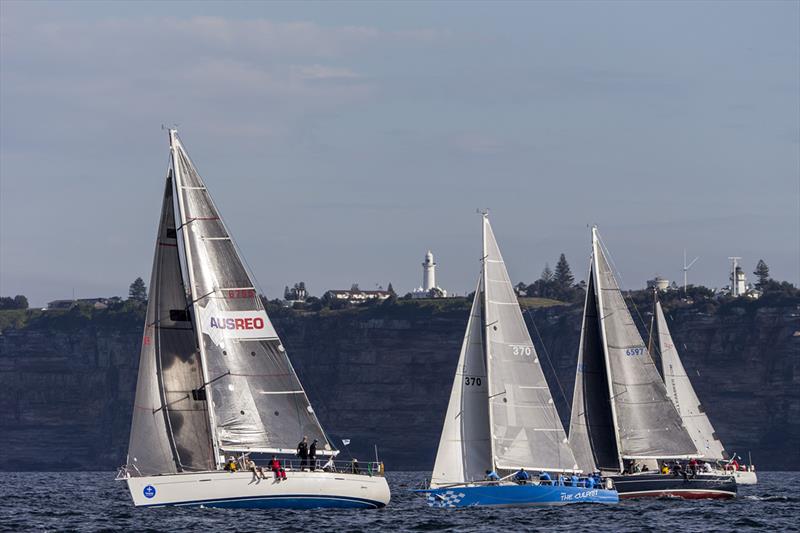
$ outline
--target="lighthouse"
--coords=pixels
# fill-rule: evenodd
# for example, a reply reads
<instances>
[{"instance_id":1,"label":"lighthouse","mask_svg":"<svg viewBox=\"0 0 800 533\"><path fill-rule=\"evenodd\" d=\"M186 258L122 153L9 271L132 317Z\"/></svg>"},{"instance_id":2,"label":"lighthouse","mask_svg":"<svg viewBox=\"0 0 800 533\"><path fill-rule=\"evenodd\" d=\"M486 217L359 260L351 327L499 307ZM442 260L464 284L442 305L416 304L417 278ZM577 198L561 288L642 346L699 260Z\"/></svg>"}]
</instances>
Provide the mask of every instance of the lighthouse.
<instances>
[{"instance_id":1,"label":"lighthouse","mask_svg":"<svg viewBox=\"0 0 800 533\"><path fill-rule=\"evenodd\" d=\"M423 269L423 276L422 285L412 291L412 297L417 299L432 298L440 298L447 297L447 291L437 286L436 281L436 276L435 272L436 266L432 252L428 250L422 263Z\"/></svg>"},{"instance_id":2,"label":"lighthouse","mask_svg":"<svg viewBox=\"0 0 800 533\"><path fill-rule=\"evenodd\" d=\"M423 281L422 288L426 293L436 286L435 279L435 273L436 263L434 262L432 253L429 249L425 255L425 259L422 264L423 268Z\"/></svg>"}]
</instances>

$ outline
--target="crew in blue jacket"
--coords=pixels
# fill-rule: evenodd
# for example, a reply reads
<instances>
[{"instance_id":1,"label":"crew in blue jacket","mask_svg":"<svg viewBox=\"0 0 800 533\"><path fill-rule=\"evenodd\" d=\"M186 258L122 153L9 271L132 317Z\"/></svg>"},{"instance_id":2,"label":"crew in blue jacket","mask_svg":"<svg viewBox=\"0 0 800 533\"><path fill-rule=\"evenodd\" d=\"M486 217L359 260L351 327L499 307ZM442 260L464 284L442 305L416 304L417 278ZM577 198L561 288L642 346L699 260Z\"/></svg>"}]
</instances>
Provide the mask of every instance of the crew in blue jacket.
<instances>
[{"instance_id":1,"label":"crew in blue jacket","mask_svg":"<svg viewBox=\"0 0 800 533\"><path fill-rule=\"evenodd\" d=\"M499 475L493 470L486 470L486 473L485 480L490 481L499 481L500 479Z\"/></svg>"},{"instance_id":2,"label":"crew in blue jacket","mask_svg":"<svg viewBox=\"0 0 800 533\"><path fill-rule=\"evenodd\" d=\"M521 468L514 476L514 480L519 484L526 484L530 479L530 475L523 469L525 468Z\"/></svg>"},{"instance_id":3,"label":"crew in blue jacket","mask_svg":"<svg viewBox=\"0 0 800 533\"><path fill-rule=\"evenodd\" d=\"M548 472L541 472L539 475L539 480L541 484L547 485L552 484L552 479Z\"/></svg>"}]
</instances>

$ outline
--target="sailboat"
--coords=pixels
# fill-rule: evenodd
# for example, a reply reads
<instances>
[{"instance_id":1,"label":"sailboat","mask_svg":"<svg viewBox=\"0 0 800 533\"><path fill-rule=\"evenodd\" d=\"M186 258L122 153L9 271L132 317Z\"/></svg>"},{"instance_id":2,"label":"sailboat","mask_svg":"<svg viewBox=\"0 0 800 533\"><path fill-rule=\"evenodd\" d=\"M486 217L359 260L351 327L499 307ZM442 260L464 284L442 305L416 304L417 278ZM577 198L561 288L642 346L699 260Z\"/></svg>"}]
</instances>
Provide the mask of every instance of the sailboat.
<instances>
[{"instance_id":1,"label":"sailboat","mask_svg":"<svg viewBox=\"0 0 800 533\"><path fill-rule=\"evenodd\" d=\"M704 461L713 461L716 466L715 471L722 474L733 474L737 484L757 484L757 477L753 464L747 465L742 471L728 456L699 400L680 359L677 349L671 336L661 304L656 295L654 301L655 326L658 351L661 355L662 373L668 395L679 413L687 430Z\"/></svg>"},{"instance_id":2,"label":"sailboat","mask_svg":"<svg viewBox=\"0 0 800 533\"><path fill-rule=\"evenodd\" d=\"M530 473L577 474L579 470L556 409L529 334L487 215L482 216L483 239L482 270L477 285L458 362L429 487L416 491L425 496L429 506L449 508L482 505L546 505L588 502L617 503L617 492L596 486L595 479L582 478L573 483L538 481L521 484L511 480L521 468ZM499 480L484 480L487 471L497 471Z\"/></svg>"},{"instance_id":3,"label":"sailboat","mask_svg":"<svg viewBox=\"0 0 800 533\"><path fill-rule=\"evenodd\" d=\"M135 506L176 506L313 508L318 507L375 508L386 506L391 495L380 468L365 468L361 474L334 464L337 452L323 430L255 288L254 282L206 187L174 129L169 130L171 158L163 195L140 359L127 460L116 478L126 482ZM324 471L309 463L298 465L285 457L296 453L297 442L303 437L318 441L318 455L329 460ZM261 471L248 461L264 455L275 456L287 474L284 480L264 466Z\"/></svg>"},{"instance_id":4,"label":"sailboat","mask_svg":"<svg viewBox=\"0 0 800 533\"><path fill-rule=\"evenodd\" d=\"M680 415L667 395L666 387L636 326L625 302L599 237L597 227L592 227L592 256L583 315L570 425L569 440L579 466L585 470L597 469L611 476L621 498L645 497L730 498L736 496L736 484L732 476L689 472L676 466L684 461L701 456ZM661 473L665 466L673 469L668 473Z\"/></svg>"}]
</instances>

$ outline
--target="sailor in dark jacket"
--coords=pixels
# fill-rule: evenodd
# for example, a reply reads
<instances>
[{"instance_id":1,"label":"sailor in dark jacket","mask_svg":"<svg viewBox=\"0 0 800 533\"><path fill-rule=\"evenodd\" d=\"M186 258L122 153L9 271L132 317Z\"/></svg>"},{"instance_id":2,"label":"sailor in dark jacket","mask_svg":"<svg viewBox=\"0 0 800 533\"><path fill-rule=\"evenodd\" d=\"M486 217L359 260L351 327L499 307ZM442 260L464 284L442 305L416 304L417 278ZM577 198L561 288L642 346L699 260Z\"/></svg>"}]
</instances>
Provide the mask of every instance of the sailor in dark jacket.
<instances>
[{"instance_id":1,"label":"sailor in dark jacket","mask_svg":"<svg viewBox=\"0 0 800 533\"><path fill-rule=\"evenodd\" d=\"M315 470L316 464L316 457L317 439L314 439L309 448L309 464L312 471Z\"/></svg>"},{"instance_id":2,"label":"sailor in dark jacket","mask_svg":"<svg viewBox=\"0 0 800 533\"><path fill-rule=\"evenodd\" d=\"M309 450L308 447L308 437L304 436L302 440L298 445L297 451L297 455L300 459L300 466L301 470L307 467L308 465Z\"/></svg>"}]
</instances>

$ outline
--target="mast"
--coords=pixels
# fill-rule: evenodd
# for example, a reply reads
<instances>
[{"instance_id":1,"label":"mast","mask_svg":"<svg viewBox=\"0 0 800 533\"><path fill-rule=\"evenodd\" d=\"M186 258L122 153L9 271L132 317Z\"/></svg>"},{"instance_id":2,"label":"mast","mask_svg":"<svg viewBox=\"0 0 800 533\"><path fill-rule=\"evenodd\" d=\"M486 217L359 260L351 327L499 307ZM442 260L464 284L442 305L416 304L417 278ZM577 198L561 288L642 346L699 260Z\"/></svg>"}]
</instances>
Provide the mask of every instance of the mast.
<instances>
[{"instance_id":1,"label":"mast","mask_svg":"<svg viewBox=\"0 0 800 533\"><path fill-rule=\"evenodd\" d=\"M483 293L480 295L482 299L481 316L483 353L486 372L488 398L487 396L488 411L490 448L492 467L492 471L497 468L496 461L493 416L491 405L492 390L491 367L489 360L491 356L489 352L488 333L487 329L491 326L486 322L488 314L487 308L488 306L487 290L488 284L488 275L486 262L488 256L486 227L488 220L488 210L481 210L482 229L482 279Z\"/></svg>"},{"instance_id":2,"label":"mast","mask_svg":"<svg viewBox=\"0 0 800 533\"><path fill-rule=\"evenodd\" d=\"M611 374L609 353L605 325L605 318L603 315L603 304L602 287L600 283L598 253L598 246L597 227L592 225L592 249L594 280L598 311L599 322L602 341L605 365L609 394L609 399L619 460L620 472L624 470L622 458L622 445L619 432L619 427L614 397L614 391L613 382Z\"/></svg>"},{"instance_id":3,"label":"mast","mask_svg":"<svg viewBox=\"0 0 800 533\"><path fill-rule=\"evenodd\" d=\"M195 280L190 239L186 234L190 222L186 220L184 200L181 191L183 187L183 179L180 169L177 152L177 129L169 128L170 152L173 168L175 193L178 199L179 227L184 233L183 243L184 247L184 255L187 265L187 273L189 281L188 291L192 309L192 317L194 321L203 380L202 388L205 392L206 404L209 421L214 464L219 468L219 448L211 390L208 386L210 382L207 367L207 362L201 327L199 323L195 306Z\"/></svg>"}]
</instances>

